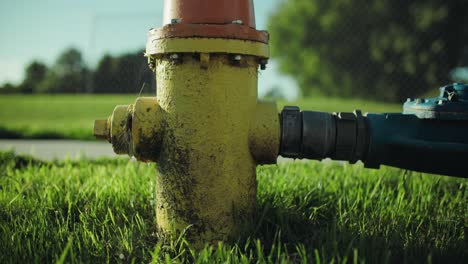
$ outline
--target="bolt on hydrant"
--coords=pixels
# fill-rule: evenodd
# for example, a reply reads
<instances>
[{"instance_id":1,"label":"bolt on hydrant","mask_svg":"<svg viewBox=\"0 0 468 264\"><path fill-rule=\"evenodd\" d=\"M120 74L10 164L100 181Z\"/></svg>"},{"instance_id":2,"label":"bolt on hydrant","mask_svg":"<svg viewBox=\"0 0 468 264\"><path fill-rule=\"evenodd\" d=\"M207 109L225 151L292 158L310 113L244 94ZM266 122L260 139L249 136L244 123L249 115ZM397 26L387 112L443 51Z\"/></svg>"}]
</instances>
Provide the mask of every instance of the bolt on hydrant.
<instances>
[{"instance_id":1,"label":"bolt on hydrant","mask_svg":"<svg viewBox=\"0 0 468 264\"><path fill-rule=\"evenodd\" d=\"M133 105L117 106L108 120L96 120L94 131L96 137L107 139L117 154L129 154L141 161L157 163L156 206L156 222L161 235L190 226L188 233L192 240L210 242L234 238L243 230L243 224L251 220L256 207L256 165L276 163L280 141L280 129L278 113L275 103L257 101L257 78L259 68L264 68L269 57L268 32L255 30L253 0L189 0L165 0L164 27L149 31L146 52L150 66L156 74L157 88L157 97L138 98Z\"/></svg>"},{"instance_id":2,"label":"bolt on hydrant","mask_svg":"<svg viewBox=\"0 0 468 264\"><path fill-rule=\"evenodd\" d=\"M181 231L189 227L188 239L197 243L213 242L238 237L254 215L256 203L256 166L260 164L275 164L277 156L322 160L328 158L354 163L360 160L367 168L378 168L382 164L413 170L468 178L465 165L468 158L468 85L456 84L441 87L439 98L408 100L403 107L403 113L378 114L363 114L358 109L351 113L328 113L312 111L302 111L297 107L285 107L279 115L275 103L257 101L257 78L259 69L265 69L269 57L268 32L255 30L253 0L165 0L164 27L149 31L146 52L151 69L156 73L157 97L138 98L133 105L117 106L108 120L96 120L94 131L96 137L108 140L116 153L134 156L140 161L157 163L156 202L156 220L160 235L164 236L174 231Z\"/></svg>"}]
</instances>

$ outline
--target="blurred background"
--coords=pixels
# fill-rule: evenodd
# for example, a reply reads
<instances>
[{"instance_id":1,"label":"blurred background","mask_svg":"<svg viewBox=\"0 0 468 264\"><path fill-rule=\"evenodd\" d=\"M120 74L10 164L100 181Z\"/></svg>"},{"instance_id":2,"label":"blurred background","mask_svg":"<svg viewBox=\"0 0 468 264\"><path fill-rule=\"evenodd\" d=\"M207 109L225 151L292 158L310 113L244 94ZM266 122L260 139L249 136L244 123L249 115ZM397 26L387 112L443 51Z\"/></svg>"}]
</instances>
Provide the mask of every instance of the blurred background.
<instances>
[{"instance_id":1,"label":"blurred background","mask_svg":"<svg viewBox=\"0 0 468 264\"><path fill-rule=\"evenodd\" d=\"M272 58L266 71L259 72L259 93L261 97L278 100L279 105L294 104L310 109L326 111L348 111L358 108L368 111L382 112L401 111L401 102L408 97L426 97L436 95L438 87L451 82L468 82L468 4L466 0L417 0L413 1L393 0L334 0L255 0L257 29L268 29L271 35ZM13 139L60 139L93 140L92 131L93 120L108 116L116 104L129 104L140 94L154 95L156 83L143 55L147 30L161 26L163 0L115 1L3 0L0 4L0 136L0 148L15 147ZM31 145L33 141L26 141L26 147Z\"/></svg>"},{"instance_id":2,"label":"blurred background","mask_svg":"<svg viewBox=\"0 0 468 264\"><path fill-rule=\"evenodd\" d=\"M2 93L46 94L51 93L83 93L94 94L113 93L120 94L124 93L137 94L141 91L145 93L153 93L155 89L154 78L143 55L146 42L146 34L149 29L162 26L162 18L163 0L145 0L136 2L127 0L113 1L105 0L96 2L88 0L75 2L55 0L49 0L41 2L30 0L8 1L2 1L0 14L2 25L0 31L3 40L0 52L0 81ZM277 73L277 66L274 62L269 65L269 71L262 72L259 90L263 95L276 85L283 86L289 99L296 98L298 90L292 78ZM269 18L280 5L281 0L261 1L255 1L258 29L266 29Z\"/></svg>"}]
</instances>

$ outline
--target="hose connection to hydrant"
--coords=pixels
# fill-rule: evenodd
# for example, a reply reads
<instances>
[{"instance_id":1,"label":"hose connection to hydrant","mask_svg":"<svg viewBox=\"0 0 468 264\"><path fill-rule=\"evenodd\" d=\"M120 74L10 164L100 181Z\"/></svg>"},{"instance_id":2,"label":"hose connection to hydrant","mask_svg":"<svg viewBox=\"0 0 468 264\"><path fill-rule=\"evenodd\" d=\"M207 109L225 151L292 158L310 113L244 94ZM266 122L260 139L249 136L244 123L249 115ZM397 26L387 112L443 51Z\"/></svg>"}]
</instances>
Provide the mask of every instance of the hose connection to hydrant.
<instances>
[{"instance_id":1,"label":"hose connection to hydrant","mask_svg":"<svg viewBox=\"0 0 468 264\"><path fill-rule=\"evenodd\" d=\"M330 113L311 111L300 111L299 107L285 107L281 114L281 140L280 153L283 157L296 158L316 159L319 160L327 158L338 160L346 160L353 164L364 159L369 142L368 126L366 118L362 114L360 110L357 110L352 113L343 112L339 113Z\"/></svg>"},{"instance_id":2,"label":"hose connection to hydrant","mask_svg":"<svg viewBox=\"0 0 468 264\"><path fill-rule=\"evenodd\" d=\"M397 113L383 114L362 114L360 110L356 110L352 113L329 113L309 111L300 111L298 107L285 107L281 114L281 138L280 155L292 158L301 158L321 160L327 158L355 163L360 160L368 168L379 168L382 164L410 170L468 178L468 173L464 165L468 158L468 85L460 84L453 84L440 88L440 97L428 99L408 99L404 106L404 111L401 115Z\"/></svg>"},{"instance_id":3,"label":"hose connection to hydrant","mask_svg":"<svg viewBox=\"0 0 468 264\"><path fill-rule=\"evenodd\" d=\"M139 97L133 105L117 106L108 119L95 121L94 133L97 138L109 140L117 154L128 154L140 161L157 163L156 186L156 220L159 235L163 237L175 230L181 231L189 227L187 238L195 243L211 243L237 237L252 220L256 207L256 165L275 164L278 155L295 158L348 160L351 164L360 160L368 167L377 168L382 164L423 171L460 176L467 175L461 167L468 159L468 111L467 102L468 86L456 85L445 87L440 98L423 101L407 101L404 114L363 114L358 110L352 113L330 113L303 111L296 107L287 107L279 114L275 103L258 101L257 94L258 71L265 69L269 58L269 33L255 29L253 0L165 0L164 27L150 30L146 50L149 66L155 72L157 85L156 97Z\"/></svg>"}]
</instances>

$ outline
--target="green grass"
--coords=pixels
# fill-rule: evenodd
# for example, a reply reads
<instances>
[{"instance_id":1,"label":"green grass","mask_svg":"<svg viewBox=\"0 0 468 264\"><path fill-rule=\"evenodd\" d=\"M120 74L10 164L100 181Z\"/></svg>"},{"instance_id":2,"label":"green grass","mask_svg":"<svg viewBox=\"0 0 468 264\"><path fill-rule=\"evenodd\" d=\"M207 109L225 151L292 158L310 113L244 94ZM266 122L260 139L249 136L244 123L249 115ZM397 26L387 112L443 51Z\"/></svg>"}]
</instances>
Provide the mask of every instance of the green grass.
<instances>
[{"instance_id":1,"label":"green grass","mask_svg":"<svg viewBox=\"0 0 468 264\"><path fill-rule=\"evenodd\" d=\"M173 238L169 244L161 244L155 232L155 202L154 198L155 178L155 166L122 159L91 161L87 160L46 163L8 153L0 153L0 263L63 262L106 262L167 263L184 262L207 263L216 262L235 263L258 262L375 263L402 262L466 263L468 256L467 225L468 215L466 203L468 199L467 180L427 175L386 168L379 170L366 170L359 166L342 165L337 163L301 162L262 167L258 169L258 207L254 231L249 238L242 238L235 244L222 243L195 250L181 236Z\"/></svg>"},{"instance_id":2,"label":"green grass","mask_svg":"<svg viewBox=\"0 0 468 264\"><path fill-rule=\"evenodd\" d=\"M92 129L95 119L104 119L110 115L116 105L134 103L136 95L0 95L0 138L69 139L78 139L93 140ZM397 105L379 103L360 100L350 100L331 98L318 97L300 100L296 102L278 102L279 106L288 105L299 105L303 110L338 111L351 111L358 108L368 112L401 112L401 106Z\"/></svg>"},{"instance_id":3,"label":"green grass","mask_svg":"<svg viewBox=\"0 0 468 264\"><path fill-rule=\"evenodd\" d=\"M36 138L59 139L65 138L76 139L94 139L92 132L93 123L95 119L105 119L113 110L116 105L123 104L128 104L134 101L135 96L125 95L16 95L2 95L0 98L0 137L5 138Z\"/></svg>"}]
</instances>

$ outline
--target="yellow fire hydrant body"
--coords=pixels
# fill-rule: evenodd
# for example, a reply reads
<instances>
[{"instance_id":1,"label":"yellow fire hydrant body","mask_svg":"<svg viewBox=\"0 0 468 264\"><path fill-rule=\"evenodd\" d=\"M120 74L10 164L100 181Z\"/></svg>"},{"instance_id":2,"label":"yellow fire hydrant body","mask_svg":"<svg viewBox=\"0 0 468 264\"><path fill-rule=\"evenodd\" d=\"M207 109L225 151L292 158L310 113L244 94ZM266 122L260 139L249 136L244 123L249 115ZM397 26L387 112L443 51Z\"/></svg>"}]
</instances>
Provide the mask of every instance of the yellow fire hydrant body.
<instances>
[{"instance_id":1,"label":"yellow fire hydrant body","mask_svg":"<svg viewBox=\"0 0 468 264\"><path fill-rule=\"evenodd\" d=\"M268 57L268 44L240 33L255 30L249 25L245 26L238 22L226 24L227 32L219 25L212 26L222 31L218 37L203 25L197 24L181 25L180 20L150 32L147 47L147 55L157 80L157 98L139 98L134 105L117 107L107 121L96 121L95 135L109 139L117 153L127 153L142 161L157 163L156 202L156 220L159 232L163 236L175 231L187 230L188 239L197 242L212 242L237 237L251 221L256 207L256 168L258 164L276 163L280 141L280 129L278 113L275 103L257 102L257 78L260 65L265 64ZM170 1L166 8L175 2L197 2L193 1ZM251 1L240 1L252 5Z\"/></svg>"}]
</instances>

